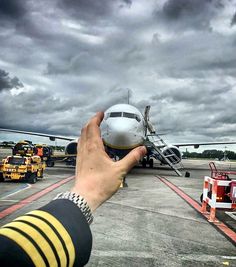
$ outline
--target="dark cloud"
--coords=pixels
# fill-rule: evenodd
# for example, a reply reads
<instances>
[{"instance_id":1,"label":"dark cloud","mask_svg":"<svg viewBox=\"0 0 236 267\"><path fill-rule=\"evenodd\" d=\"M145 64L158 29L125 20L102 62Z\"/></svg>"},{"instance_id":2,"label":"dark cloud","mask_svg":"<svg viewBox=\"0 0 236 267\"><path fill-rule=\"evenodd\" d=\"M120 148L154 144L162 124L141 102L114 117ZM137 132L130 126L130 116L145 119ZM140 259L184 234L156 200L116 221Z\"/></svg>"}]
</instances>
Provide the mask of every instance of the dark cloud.
<instances>
[{"instance_id":1,"label":"dark cloud","mask_svg":"<svg viewBox=\"0 0 236 267\"><path fill-rule=\"evenodd\" d=\"M186 16L188 17L191 16L198 16L207 9L211 8L212 6L215 7L223 7L222 2L221 0L214 1L210 0L177 0L179 1L173 0L169 0L164 4L163 8L163 11L166 16L170 19L177 20L175 19L180 19Z\"/></svg>"},{"instance_id":2,"label":"dark cloud","mask_svg":"<svg viewBox=\"0 0 236 267\"><path fill-rule=\"evenodd\" d=\"M210 70L223 69L226 71L227 70L234 70L235 72L236 66L236 58L220 58L222 59L217 58L216 59L211 61L212 62L206 62L204 69L207 70L207 69ZM236 73L235 74L236 76Z\"/></svg>"},{"instance_id":3,"label":"dark cloud","mask_svg":"<svg viewBox=\"0 0 236 267\"><path fill-rule=\"evenodd\" d=\"M233 26L236 24L236 11L233 17L232 17L230 25Z\"/></svg>"},{"instance_id":4,"label":"dark cloud","mask_svg":"<svg viewBox=\"0 0 236 267\"><path fill-rule=\"evenodd\" d=\"M23 85L17 77L15 77L11 78L7 72L1 69L0 70L0 93L3 90L7 89L11 89L15 88L17 89L23 87Z\"/></svg>"},{"instance_id":5,"label":"dark cloud","mask_svg":"<svg viewBox=\"0 0 236 267\"><path fill-rule=\"evenodd\" d=\"M209 1L203 0L177 0L179 1L173 0L169 0L164 4L163 9L164 14L169 18L175 20L185 16L194 15L199 15L208 3L207 2Z\"/></svg>"},{"instance_id":6,"label":"dark cloud","mask_svg":"<svg viewBox=\"0 0 236 267\"><path fill-rule=\"evenodd\" d=\"M3 19L9 19L16 20L20 18L25 14L27 10L25 6L25 2L27 1L6 0L0 0L0 20Z\"/></svg>"},{"instance_id":7,"label":"dark cloud","mask_svg":"<svg viewBox=\"0 0 236 267\"><path fill-rule=\"evenodd\" d=\"M163 4L162 14L159 10L157 13L158 16L163 16L166 21L169 21L174 29L181 29L183 28L188 29L190 28L211 30L211 26L210 24L211 20L216 14L218 12L224 7L224 0L215 0L217 1L209 0L168 0Z\"/></svg>"},{"instance_id":8,"label":"dark cloud","mask_svg":"<svg viewBox=\"0 0 236 267\"><path fill-rule=\"evenodd\" d=\"M87 22L92 21L99 21L104 22L106 18L111 16L116 10L117 8L130 7L133 1L129 0L112 0L114 1L106 0L95 1L91 0L60 0L59 5L63 10L67 10L67 12L74 16L79 20L83 20Z\"/></svg>"},{"instance_id":9,"label":"dark cloud","mask_svg":"<svg viewBox=\"0 0 236 267\"><path fill-rule=\"evenodd\" d=\"M132 5L132 0L123 0L124 3L130 6Z\"/></svg>"}]
</instances>

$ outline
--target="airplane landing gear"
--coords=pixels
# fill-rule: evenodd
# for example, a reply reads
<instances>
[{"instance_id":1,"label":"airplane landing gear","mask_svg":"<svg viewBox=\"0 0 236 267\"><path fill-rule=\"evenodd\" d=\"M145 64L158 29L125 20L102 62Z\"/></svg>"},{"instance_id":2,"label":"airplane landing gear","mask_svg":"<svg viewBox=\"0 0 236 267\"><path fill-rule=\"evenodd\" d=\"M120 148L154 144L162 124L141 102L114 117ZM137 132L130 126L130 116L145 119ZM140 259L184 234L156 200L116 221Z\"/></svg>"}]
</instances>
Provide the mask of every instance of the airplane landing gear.
<instances>
[{"instance_id":1,"label":"airplane landing gear","mask_svg":"<svg viewBox=\"0 0 236 267\"><path fill-rule=\"evenodd\" d=\"M154 162L155 161L151 158L150 160L149 158L149 168L153 168Z\"/></svg>"},{"instance_id":2,"label":"airplane landing gear","mask_svg":"<svg viewBox=\"0 0 236 267\"><path fill-rule=\"evenodd\" d=\"M144 168L148 167L146 166L149 165L149 168L153 168L154 162L155 161L151 158L152 159L148 158L149 159L144 158L142 161L142 167Z\"/></svg>"},{"instance_id":3,"label":"airplane landing gear","mask_svg":"<svg viewBox=\"0 0 236 267\"><path fill-rule=\"evenodd\" d=\"M145 168L146 168L147 162L148 161L144 158L143 157L142 163L142 167Z\"/></svg>"}]
</instances>

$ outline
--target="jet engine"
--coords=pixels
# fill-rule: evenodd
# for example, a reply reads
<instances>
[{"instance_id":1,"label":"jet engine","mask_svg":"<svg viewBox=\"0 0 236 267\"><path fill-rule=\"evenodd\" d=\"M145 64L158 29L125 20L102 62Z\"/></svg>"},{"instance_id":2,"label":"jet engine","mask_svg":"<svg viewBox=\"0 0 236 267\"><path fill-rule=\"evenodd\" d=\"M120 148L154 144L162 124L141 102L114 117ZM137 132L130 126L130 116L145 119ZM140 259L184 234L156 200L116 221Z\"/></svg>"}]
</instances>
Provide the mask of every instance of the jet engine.
<instances>
[{"instance_id":1,"label":"jet engine","mask_svg":"<svg viewBox=\"0 0 236 267\"><path fill-rule=\"evenodd\" d=\"M65 150L65 154L68 155L76 155L77 153L77 140L75 140L71 141L66 147ZM69 156L66 160L66 165L76 166L76 156Z\"/></svg>"},{"instance_id":2,"label":"jet engine","mask_svg":"<svg viewBox=\"0 0 236 267\"><path fill-rule=\"evenodd\" d=\"M77 142L78 141L74 140L72 141L66 146L65 150L65 154L77 154Z\"/></svg>"},{"instance_id":3,"label":"jet engine","mask_svg":"<svg viewBox=\"0 0 236 267\"><path fill-rule=\"evenodd\" d=\"M170 145L172 146L166 146L162 151L162 152L166 157L167 155L167 157L172 164L176 164L180 162L181 162L182 158L181 153L178 147L174 146ZM168 164L167 163L164 158L162 162L164 164Z\"/></svg>"}]
</instances>

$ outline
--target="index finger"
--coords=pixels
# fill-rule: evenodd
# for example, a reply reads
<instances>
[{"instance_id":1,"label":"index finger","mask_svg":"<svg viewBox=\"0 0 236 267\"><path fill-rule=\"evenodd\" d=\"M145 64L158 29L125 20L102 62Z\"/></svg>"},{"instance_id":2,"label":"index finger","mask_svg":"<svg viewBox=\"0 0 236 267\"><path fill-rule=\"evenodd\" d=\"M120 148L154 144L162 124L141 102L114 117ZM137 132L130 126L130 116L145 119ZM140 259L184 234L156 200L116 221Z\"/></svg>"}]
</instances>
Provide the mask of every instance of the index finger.
<instances>
[{"instance_id":1,"label":"index finger","mask_svg":"<svg viewBox=\"0 0 236 267\"><path fill-rule=\"evenodd\" d=\"M104 116L104 113L102 112L98 112L90 121L87 126L87 138L89 139L94 138L92 139L100 138L100 128L99 128Z\"/></svg>"},{"instance_id":2,"label":"index finger","mask_svg":"<svg viewBox=\"0 0 236 267\"><path fill-rule=\"evenodd\" d=\"M102 111L98 112L97 112L95 116L92 118L90 122L93 123L94 123L99 127L104 117L104 112L100 112Z\"/></svg>"}]
</instances>

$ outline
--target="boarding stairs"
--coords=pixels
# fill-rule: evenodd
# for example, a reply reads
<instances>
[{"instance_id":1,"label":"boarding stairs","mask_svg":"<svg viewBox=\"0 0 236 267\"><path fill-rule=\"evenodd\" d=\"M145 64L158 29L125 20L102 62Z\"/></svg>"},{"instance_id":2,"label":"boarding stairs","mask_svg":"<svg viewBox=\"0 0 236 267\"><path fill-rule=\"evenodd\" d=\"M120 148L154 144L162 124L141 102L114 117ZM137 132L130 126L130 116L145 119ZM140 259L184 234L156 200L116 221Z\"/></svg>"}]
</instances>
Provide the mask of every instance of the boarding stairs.
<instances>
[{"instance_id":1,"label":"boarding stairs","mask_svg":"<svg viewBox=\"0 0 236 267\"><path fill-rule=\"evenodd\" d=\"M151 135L147 135L147 140L145 141L145 145L151 154L153 154L156 159L161 161L161 159L165 161L170 167L178 176L182 176L182 174L179 170L180 168L184 168L183 164L181 163L181 159L177 156L171 148L168 148L168 153L164 154L161 148L167 147L168 146L166 142L157 134L149 134ZM180 162L177 164L173 162L175 162ZM150 141L150 138L152 138L152 141Z\"/></svg>"},{"instance_id":2,"label":"boarding stairs","mask_svg":"<svg viewBox=\"0 0 236 267\"><path fill-rule=\"evenodd\" d=\"M174 152L169 146L168 151L165 152L167 153L163 153L162 148L167 147L168 147L167 143L162 139L160 135L157 134L154 128L149 119L150 105L145 107L144 115L145 127L145 134L146 138L145 145L149 151L157 160L166 162L171 168L178 176L182 176L181 172L178 169L178 167L176 163L181 163L178 165L182 165L181 160Z\"/></svg>"}]
</instances>

